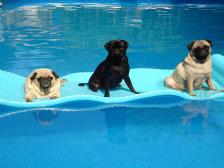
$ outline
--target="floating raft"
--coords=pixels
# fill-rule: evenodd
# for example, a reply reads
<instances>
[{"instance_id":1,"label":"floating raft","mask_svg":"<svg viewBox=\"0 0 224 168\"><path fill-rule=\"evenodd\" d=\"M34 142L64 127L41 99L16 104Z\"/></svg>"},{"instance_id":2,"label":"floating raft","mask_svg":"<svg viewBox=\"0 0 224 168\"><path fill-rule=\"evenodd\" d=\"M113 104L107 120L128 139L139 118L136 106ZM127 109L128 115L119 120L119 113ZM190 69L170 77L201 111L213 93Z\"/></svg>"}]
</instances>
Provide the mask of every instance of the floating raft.
<instances>
[{"instance_id":1,"label":"floating raft","mask_svg":"<svg viewBox=\"0 0 224 168\"><path fill-rule=\"evenodd\" d=\"M52 100L48 99L36 99L32 102L27 103L24 99L25 94L24 87L25 77L21 76L9 72L1 71L0 69L0 106L14 107L19 108L32 108L47 107L68 106L72 107L74 105L78 106L89 107L95 105L103 105L114 104L118 105L125 104L134 104L139 106L144 105L150 105L175 104L185 100L204 100L220 98L224 97L224 93L213 91L199 90L195 91L197 96L193 97L188 95L188 93L184 92L177 91L166 88L163 84L164 79L172 74L173 70L152 69L146 68L142 68L138 69L131 69L130 73L130 77L135 88L141 94L134 94L130 92L123 80L120 87L110 90L110 97L104 97L104 91L93 92L89 90L87 86L83 87L78 86L78 83L87 81L92 73L93 72L88 72L76 73L64 76L61 78L69 80L65 84L61 89L61 97L57 99ZM213 80L216 88L223 89L224 87L224 56L218 54L212 55L213 65Z\"/></svg>"}]
</instances>

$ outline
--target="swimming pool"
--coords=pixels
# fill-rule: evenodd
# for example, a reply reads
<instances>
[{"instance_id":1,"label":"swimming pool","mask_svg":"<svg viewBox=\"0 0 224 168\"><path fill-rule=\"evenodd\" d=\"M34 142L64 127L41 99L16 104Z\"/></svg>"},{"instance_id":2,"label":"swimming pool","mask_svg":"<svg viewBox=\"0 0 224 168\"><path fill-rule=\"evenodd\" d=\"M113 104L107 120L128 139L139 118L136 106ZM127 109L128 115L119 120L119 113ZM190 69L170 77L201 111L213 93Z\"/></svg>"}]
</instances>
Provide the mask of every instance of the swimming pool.
<instances>
[{"instance_id":1,"label":"swimming pool","mask_svg":"<svg viewBox=\"0 0 224 168\"><path fill-rule=\"evenodd\" d=\"M169 168L178 167L223 168L224 163L223 159L224 149L223 144L224 126L222 108L223 110L223 100L216 101L209 100L205 101L185 101L178 105L162 107L135 107L131 104L125 106L104 107L89 109L82 111L72 105L66 109L61 106L50 108L33 109L16 111L12 109L2 108L0 115L0 162L3 168L18 167L100 167L156 167ZM224 36L222 32L224 28L224 6L220 5L188 4L160 4L140 3L136 1L136 3L113 4L105 3L78 4L68 3L33 3L6 3L0 11L1 15L0 24L0 50L1 56L0 69L25 76L34 69L42 67L48 67L54 69L61 75L65 75L76 72L93 71L96 65L107 55L103 46L108 40L120 38L126 39L130 44L128 55L131 67L136 68L142 67L151 68L171 69L187 55L186 45L194 39L212 39L214 44L213 53L224 54L223 43Z\"/></svg>"}]
</instances>

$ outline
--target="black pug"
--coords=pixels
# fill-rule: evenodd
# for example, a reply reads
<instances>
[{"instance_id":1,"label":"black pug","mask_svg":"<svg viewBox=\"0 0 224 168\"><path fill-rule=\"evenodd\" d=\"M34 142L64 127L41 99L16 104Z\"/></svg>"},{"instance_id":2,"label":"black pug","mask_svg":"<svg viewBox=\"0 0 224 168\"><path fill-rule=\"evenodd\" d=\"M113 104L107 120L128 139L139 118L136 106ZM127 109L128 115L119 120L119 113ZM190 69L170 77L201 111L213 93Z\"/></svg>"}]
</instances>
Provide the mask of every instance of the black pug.
<instances>
[{"instance_id":1,"label":"black pug","mask_svg":"<svg viewBox=\"0 0 224 168\"><path fill-rule=\"evenodd\" d=\"M138 94L135 90L133 86L129 76L129 72L130 68L128 62L128 58L126 55L126 51L128 47L128 42L124 40L112 40L105 44L104 48L105 47L109 54L105 60L99 64L95 71L90 78L88 82L89 83L80 83L79 86L81 86L88 85L88 86L92 91L96 92L100 89L105 89L105 95L104 93L105 98L110 96L109 91L110 88L114 88L118 86L119 86L123 79L125 79L124 80L128 87L133 93Z\"/></svg>"}]
</instances>

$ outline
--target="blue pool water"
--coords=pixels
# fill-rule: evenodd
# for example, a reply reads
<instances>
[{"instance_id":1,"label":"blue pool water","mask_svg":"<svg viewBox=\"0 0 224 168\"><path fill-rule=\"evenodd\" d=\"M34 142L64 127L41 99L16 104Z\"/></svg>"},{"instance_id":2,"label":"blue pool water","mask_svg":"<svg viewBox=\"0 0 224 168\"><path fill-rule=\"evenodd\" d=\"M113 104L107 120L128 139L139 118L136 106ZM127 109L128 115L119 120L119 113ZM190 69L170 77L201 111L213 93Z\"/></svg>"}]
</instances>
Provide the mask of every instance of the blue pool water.
<instances>
[{"instance_id":1,"label":"blue pool water","mask_svg":"<svg viewBox=\"0 0 224 168\"><path fill-rule=\"evenodd\" d=\"M71 111L50 109L29 111L23 112L13 115L0 118L0 155L1 165L5 168L18 167L25 168L29 167L38 168L42 167L57 168L65 167L67 168L78 167L83 168L102 167L115 168L113 167L146 168L150 167L159 168L171 168L175 167L186 168L190 167L211 168L223 168L224 140L224 116L223 109L220 103L214 102L188 102L181 106L176 106L168 108L137 108L119 107L90 111L83 111L79 112Z\"/></svg>"},{"instance_id":2,"label":"blue pool water","mask_svg":"<svg viewBox=\"0 0 224 168\"><path fill-rule=\"evenodd\" d=\"M162 107L137 107L133 104L127 104L126 106L100 107L96 105L94 109L81 111L76 107L69 107L65 109L62 105L53 108L39 109L22 109L0 108L0 166L6 168L16 167L25 168L30 167L34 168L47 167L51 168L90 167L115 168L113 167L146 168L150 167L157 168L189 167L212 168L223 168L224 164L223 158L224 152L224 126L223 99L218 100L200 101L185 101L178 105ZM142 67L168 69L172 68L187 55L186 44L195 39L212 39L214 44L213 53L224 54L223 40L224 20L224 5L182 5L138 4L82 4L37 4L16 5L7 3L0 11L0 50L1 56L0 69L25 76L35 68L46 67L52 68L61 75L65 75L76 72L93 71L97 64L107 55L103 47L105 42L112 39L121 38L129 41L128 57L132 68ZM88 107L88 103L82 106Z\"/></svg>"},{"instance_id":3,"label":"blue pool water","mask_svg":"<svg viewBox=\"0 0 224 168\"><path fill-rule=\"evenodd\" d=\"M187 50L186 45L195 39L211 39L214 43L213 53L224 54L223 44L224 34L223 32L224 28L224 7L215 5L146 5L148 4L130 5L84 4L78 5L60 4L46 6L39 5L33 6L22 6L11 9L6 8L1 11L0 30L0 53L5 53L1 57L1 61L0 66L1 70L13 72L25 76L30 73L34 68L47 67L55 69L61 75L65 75L76 72L85 71L93 71L98 63L106 57L106 52L103 46L108 40L120 38L125 39L131 44L128 50L129 61L132 68L145 67L171 69L187 55Z\"/></svg>"}]
</instances>

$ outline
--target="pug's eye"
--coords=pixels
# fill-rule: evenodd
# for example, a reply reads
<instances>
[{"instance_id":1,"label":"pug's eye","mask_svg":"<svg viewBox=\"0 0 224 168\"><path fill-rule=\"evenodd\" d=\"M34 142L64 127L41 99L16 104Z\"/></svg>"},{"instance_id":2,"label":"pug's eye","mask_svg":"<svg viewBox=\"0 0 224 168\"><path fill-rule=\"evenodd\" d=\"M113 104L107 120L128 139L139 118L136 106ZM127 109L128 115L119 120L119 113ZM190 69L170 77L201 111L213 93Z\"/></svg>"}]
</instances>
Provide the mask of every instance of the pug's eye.
<instances>
[{"instance_id":1,"label":"pug's eye","mask_svg":"<svg viewBox=\"0 0 224 168\"><path fill-rule=\"evenodd\" d=\"M195 52L201 51L200 50L199 46L198 48L195 48L194 51Z\"/></svg>"},{"instance_id":2,"label":"pug's eye","mask_svg":"<svg viewBox=\"0 0 224 168\"><path fill-rule=\"evenodd\" d=\"M117 47L116 46L112 46L111 49L116 49Z\"/></svg>"},{"instance_id":3,"label":"pug's eye","mask_svg":"<svg viewBox=\"0 0 224 168\"><path fill-rule=\"evenodd\" d=\"M47 77L52 81L53 79L53 77Z\"/></svg>"},{"instance_id":4,"label":"pug's eye","mask_svg":"<svg viewBox=\"0 0 224 168\"><path fill-rule=\"evenodd\" d=\"M37 80L39 82L43 79L40 77L38 77Z\"/></svg>"},{"instance_id":5,"label":"pug's eye","mask_svg":"<svg viewBox=\"0 0 224 168\"><path fill-rule=\"evenodd\" d=\"M209 47L205 45L205 46L202 47L205 49L209 49Z\"/></svg>"}]
</instances>

